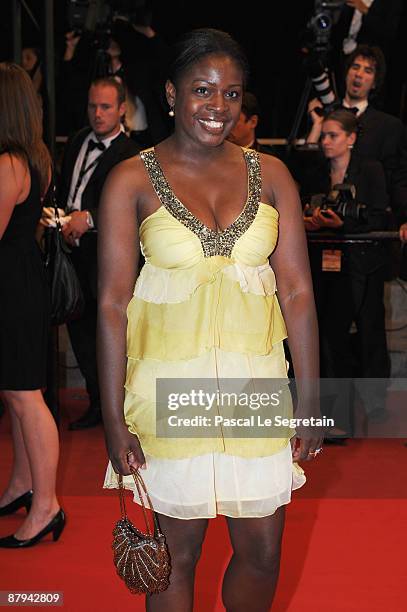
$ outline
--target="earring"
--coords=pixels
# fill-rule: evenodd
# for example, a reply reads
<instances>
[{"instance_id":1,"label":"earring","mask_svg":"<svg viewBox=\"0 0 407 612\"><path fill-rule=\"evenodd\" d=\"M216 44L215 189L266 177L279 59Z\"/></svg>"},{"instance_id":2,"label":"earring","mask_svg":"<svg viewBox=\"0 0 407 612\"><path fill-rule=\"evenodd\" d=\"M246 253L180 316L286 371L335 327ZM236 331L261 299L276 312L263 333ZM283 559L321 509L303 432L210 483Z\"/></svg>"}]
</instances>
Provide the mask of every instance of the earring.
<instances>
[{"instance_id":1,"label":"earring","mask_svg":"<svg viewBox=\"0 0 407 612\"><path fill-rule=\"evenodd\" d=\"M349 144L348 147L349 149L353 149L354 145L353 144Z\"/></svg>"},{"instance_id":2,"label":"earring","mask_svg":"<svg viewBox=\"0 0 407 612\"><path fill-rule=\"evenodd\" d=\"M174 117L175 116L174 107L171 107L168 113L168 114L170 117Z\"/></svg>"}]
</instances>

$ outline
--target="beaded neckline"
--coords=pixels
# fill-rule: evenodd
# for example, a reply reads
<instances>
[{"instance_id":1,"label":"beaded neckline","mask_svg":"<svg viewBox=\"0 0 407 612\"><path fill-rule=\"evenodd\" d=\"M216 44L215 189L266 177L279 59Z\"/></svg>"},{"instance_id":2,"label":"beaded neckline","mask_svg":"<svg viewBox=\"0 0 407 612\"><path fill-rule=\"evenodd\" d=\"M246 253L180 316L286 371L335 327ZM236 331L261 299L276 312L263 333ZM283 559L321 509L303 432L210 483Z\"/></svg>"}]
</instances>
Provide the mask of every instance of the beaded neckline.
<instances>
[{"instance_id":1,"label":"beaded neckline","mask_svg":"<svg viewBox=\"0 0 407 612\"><path fill-rule=\"evenodd\" d=\"M242 149L246 163L248 175L248 194L246 202L239 216L225 229L217 231L208 227L192 214L173 192L163 172L155 154L154 147L140 153L149 175L151 182L160 201L170 214L195 234L200 240L205 258L218 255L230 257L234 246L237 241L248 229L255 219L259 206L261 191L261 173L258 153L254 150Z\"/></svg>"}]
</instances>

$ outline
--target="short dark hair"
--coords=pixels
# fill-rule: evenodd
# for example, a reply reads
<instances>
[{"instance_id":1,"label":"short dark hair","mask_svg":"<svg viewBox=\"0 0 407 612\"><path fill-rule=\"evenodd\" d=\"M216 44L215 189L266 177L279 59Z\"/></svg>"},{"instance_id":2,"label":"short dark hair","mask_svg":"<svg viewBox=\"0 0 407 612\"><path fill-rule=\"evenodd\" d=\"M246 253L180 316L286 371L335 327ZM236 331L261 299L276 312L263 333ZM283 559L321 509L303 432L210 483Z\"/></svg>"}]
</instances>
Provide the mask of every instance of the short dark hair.
<instances>
[{"instance_id":1,"label":"short dark hair","mask_svg":"<svg viewBox=\"0 0 407 612\"><path fill-rule=\"evenodd\" d=\"M106 77L100 77L92 81L90 87L101 86L110 86L116 89L118 98L118 106L125 102L126 96L124 87L120 81L116 78L112 76L108 76Z\"/></svg>"},{"instance_id":2,"label":"short dark hair","mask_svg":"<svg viewBox=\"0 0 407 612\"><path fill-rule=\"evenodd\" d=\"M329 120L338 122L346 133L349 134L355 133L358 134L360 130L360 124L358 119L355 114L351 111L346 109L337 109L325 115L323 122L324 123Z\"/></svg>"},{"instance_id":3,"label":"short dark hair","mask_svg":"<svg viewBox=\"0 0 407 612\"><path fill-rule=\"evenodd\" d=\"M242 97L242 101L241 112L243 112L247 120L251 118L254 114L260 117L260 110L257 98L253 93L246 91Z\"/></svg>"},{"instance_id":4,"label":"short dark hair","mask_svg":"<svg viewBox=\"0 0 407 612\"><path fill-rule=\"evenodd\" d=\"M234 40L230 34L222 31L210 28L202 28L193 30L182 35L174 45L171 61L168 68L168 78L176 85L178 81L185 71L204 57L211 55L226 55L235 61L237 65L241 68L243 76L243 84L245 87L249 76L249 66L247 58L241 46Z\"/></svg>"},{"instance_id":5,"label":"short dark hair","mask_svg":"<svg viewBox=\"0 0 407 612\"><path fill-rule=\"evenodd\" d=\"M345 77L346 77L350 68L355 61L357 57L362 57L365 59L370 61L374 65L375 71L375 89L371 92L377 94L380 90L384 83L386 72L386 63L384 55L380 48L376 46L364 45L359 45L350 55L346 62L345 71Z\"/></svg>"}]
</instances>

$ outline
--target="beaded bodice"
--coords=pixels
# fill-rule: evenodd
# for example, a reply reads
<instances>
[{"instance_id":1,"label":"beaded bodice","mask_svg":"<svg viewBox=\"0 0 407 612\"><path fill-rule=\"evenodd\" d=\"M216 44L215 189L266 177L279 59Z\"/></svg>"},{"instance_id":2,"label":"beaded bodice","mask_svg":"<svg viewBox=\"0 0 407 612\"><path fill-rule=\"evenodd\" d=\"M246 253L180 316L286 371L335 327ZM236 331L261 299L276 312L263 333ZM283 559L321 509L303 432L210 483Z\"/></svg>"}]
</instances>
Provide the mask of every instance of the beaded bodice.
<instances>
[{"instance_id":1,"label":"beaded bodice","mask_svg":"<svg viewBox=\"0 0 407 612\"><path fill-rule=\"evenodd\" d=\"M244 208L235 221L225 229L217 231L209 228L193 215L177 197L172 190L159 164L153 148L141 152L140 155L147 169L152 184L161 203L171 215L196 235L200 240L205 257L219 256L230 257L237 240L246 232L255 219L259 206L261 191L261 175L259 157L258 153L253 150L243 149L244 157L246 162L248 175L248 195Z\"/></svg>"}]
</instances>

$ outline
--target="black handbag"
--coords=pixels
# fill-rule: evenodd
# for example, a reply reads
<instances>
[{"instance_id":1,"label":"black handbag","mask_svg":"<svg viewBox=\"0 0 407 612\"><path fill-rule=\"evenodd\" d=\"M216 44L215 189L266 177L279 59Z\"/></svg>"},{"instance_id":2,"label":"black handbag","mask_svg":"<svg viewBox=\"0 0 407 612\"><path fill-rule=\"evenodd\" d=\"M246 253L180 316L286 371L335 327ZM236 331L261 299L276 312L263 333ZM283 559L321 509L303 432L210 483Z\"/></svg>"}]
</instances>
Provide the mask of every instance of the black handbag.
<instances>
[{"instance_id":1,"label":"black handbag","mask_svg":"<svg viewBox=\"0 0 407 612\"><path fill-rule=\"evenodd\" d=\"M64 240L55 197L55 187L52 202L55 212L56 227L51 227L46 230L46 257L45 262L50 289L51 301L51 321L53 325L60 325L79 317L82 314L84 306L84 298L78 277L69 255L71 251Z\"/></svg>"}]
</instances>

